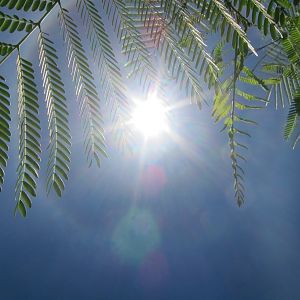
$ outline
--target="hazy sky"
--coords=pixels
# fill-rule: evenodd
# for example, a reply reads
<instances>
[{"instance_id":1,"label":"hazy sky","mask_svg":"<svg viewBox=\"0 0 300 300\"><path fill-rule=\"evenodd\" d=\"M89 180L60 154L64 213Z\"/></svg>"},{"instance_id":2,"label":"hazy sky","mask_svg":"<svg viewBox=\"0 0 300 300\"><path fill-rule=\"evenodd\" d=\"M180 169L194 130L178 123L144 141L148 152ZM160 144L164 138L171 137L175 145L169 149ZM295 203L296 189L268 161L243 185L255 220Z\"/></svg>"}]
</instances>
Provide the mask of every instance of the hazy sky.
<instances>
[{"instance_id":1,"label":"hazy sky","mask_svg":"<svg viewBox=\"0 0 300 300\"><path fill-rule=\"evenodd\" d=\"M73 139L71 174L63 198L47 197L44 192L47 136L45 110L40 111L43 122L43 162L38 194L26 219L13 217L15 173L17 162L17 131L14 123L9 165L4 190L0 195L0 299L7 300L63 299L130 300L161 299L165 300L234 299L300 299L300 230L299 147L293 151L287 143L283 142L282 131L286 113L269 108L253 114L260 126L251 130L252 137L248 142L246 170L246 204L238 209L233 197L233 187L226 135L219 132L220 126L216 126L211 119L209 108L200 112L194 107L183 107L172 112L171 129L176 132L181 142L166 135L143 144L143 139L137 135L132 156L118 153L108 135L110 158L104 161L101 168L88 168L83 154L82 137L72 85L67 83L66 87L71 114L71 124ZM24 48L24 55L34 61L38 83L41 87L36 58L37 51L32 37L32 43ZM0 69L1 74L10 74L8 81L11 87L15 86L14 72L15 56ZM13 116L16 121L16 90L12 88L12 98ZM56 18L49 20L49 32L53 34L57 31ZM174 90L171 98L178 102L183 101ZM64 65L63 76L69 79L68 71ZM59 42L61 37L52 38Z\"/></svg>"}]
</instances>

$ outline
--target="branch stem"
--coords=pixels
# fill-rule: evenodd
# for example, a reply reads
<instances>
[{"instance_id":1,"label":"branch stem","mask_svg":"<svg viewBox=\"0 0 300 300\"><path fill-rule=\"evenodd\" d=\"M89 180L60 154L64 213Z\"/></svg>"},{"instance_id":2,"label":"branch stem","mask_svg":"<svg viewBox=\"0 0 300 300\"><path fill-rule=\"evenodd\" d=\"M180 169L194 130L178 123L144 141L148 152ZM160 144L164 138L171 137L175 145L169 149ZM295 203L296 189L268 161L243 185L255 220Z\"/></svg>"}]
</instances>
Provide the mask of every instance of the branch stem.
<instances>
[{"instance_id":1,"label":"branch stem","mask_svg":"<svg viewBox=\"0 0 300 300\"><path fill-rule=\"evenodd\" d=\"M54 9L58 2L58 1L55 0L54 3L53 7L42 16L40 20L36 23L34 25L32 28L32 30L25 35L15 46L14 44L14 49L10 52L0 61L0 65L2 65L12 54L15 50L20 48L20 47L29 37L34 31L36 28L40 28L41 24L46 17L47 17L49 13L51 13L53 9Z\"/></svg>"}]
</instances>

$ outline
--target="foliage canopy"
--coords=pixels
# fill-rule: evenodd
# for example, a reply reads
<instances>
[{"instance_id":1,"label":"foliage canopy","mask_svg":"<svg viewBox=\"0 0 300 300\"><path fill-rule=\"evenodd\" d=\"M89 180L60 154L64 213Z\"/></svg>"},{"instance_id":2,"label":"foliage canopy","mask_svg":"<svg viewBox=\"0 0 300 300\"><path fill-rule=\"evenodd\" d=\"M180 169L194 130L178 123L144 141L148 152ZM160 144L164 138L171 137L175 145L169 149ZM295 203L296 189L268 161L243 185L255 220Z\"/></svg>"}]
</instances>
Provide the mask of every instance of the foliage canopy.
<instances>
[{"instance_id":1,"label":"foliage canopy","mask_svg":"<svg viewBox=\"0 0 300 300\"><path fill-rule=\"evenodd\" d=\"M58 19L65 44L68 65L73 80L83 126L85 152L89 164L96 163L99 167L102 157L107 157L100 102L107 102L111 105L113 122L119 142L122 147L128 147L131 135L127 122L130 117L126 88L103 16L110 21L127 61L125 67L128 77L136 80L147 94L153 86L160 86L157 65L153 62L152 51L158 52L170 76L185 92L187 97L201 108L205 98L204 90L208 88L213 92L212 117L218 122L223 122L223 129L228 135L236 201L239 207L244 201L243 169L240 164L245 158L243 136L248 136L247 126L256 123L247 117L247 110L263 109L269 102L274 101L276 106L290 106L284 130L284 139L290 140L295 147L300 138L300 9L299 0L273 0L269 1L247 0L101 0L77 0L72 7L78 14L85 29L94 62L99 71L99 82L95 81L86 52L87 46L83 45L77 26L70 13L64 6L63 1L51 0L0 0L0 30L10 36L22 31L23 37L15 44L0 42L0 65L14 58L13 53L17 55L18 106L19 160L15 192L16 210L25 216L36 194L40 166L41 144L39 106L46 103L49 135L47 174L47 192L53 191L61 198L69 173L71 146L71 138L68 114L68 102L66 98L56 47L43 24L44 19L50 14L58 11ZM11 133L10 88L6 83L5 75L0 74L0 191L3 186ZM39 95L35 79L37 75L31 62L24 57L21 48L33 31L38 31L36 46L39 52L40 71L45 95ZM29 17L35 14L40 17L36 23ZM258 35L263 44L251 41ZM164 93L161 86L159 92L162 98ZM96 89L100 81L101 93ZM255 86L255 90L246 87Z\"/></svg>"}]
</instances>

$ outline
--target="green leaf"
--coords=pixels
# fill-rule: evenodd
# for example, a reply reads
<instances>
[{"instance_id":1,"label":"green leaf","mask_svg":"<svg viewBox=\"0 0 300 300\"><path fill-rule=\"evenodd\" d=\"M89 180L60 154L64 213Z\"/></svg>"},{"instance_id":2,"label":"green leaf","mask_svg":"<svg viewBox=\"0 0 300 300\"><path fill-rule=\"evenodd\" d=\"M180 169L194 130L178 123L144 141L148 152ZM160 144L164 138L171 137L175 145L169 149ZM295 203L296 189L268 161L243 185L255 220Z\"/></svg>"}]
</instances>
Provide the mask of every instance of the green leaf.
<instances>
[{"instance_id":1,"label":"green leaf","mask_svg":"<svg viewBox=\"0 0 300 300\"><path fill-rule=\"evenodd\" d=\"M17 207L21 215L25 218L27 213L26 214L26 209L24 203L21 201L19 201L17 205Z\"/></svg>"},{"instance_id":2,"label":"green leaf","mask_svg":"<svg viewBox=\"0 0 300 300\"><path fill-rule=\"evenodd\" d=\"M61 184L58 185L58 174L63 166L67 166L63 170L64 180L68 180L70 156L71 136L67 117L68 112L63 83L60 75L60 71L57 62L57 57L55 48L53 47L53 43L45 33L41 32L38 37L38 41L40 54L39 56L40 60L46 104L47 108L48 122L48 127L50 131L49 156L47 172L47 194L53 188L57 195L61 197L63 188L58 189Z\"/></svg>"},{"instance_id":3,"label":"green leaf","mask_svg":"<svg viewBox=\"0 0 300 300\"><path fill-rule=\"evenodd\" d=\"M76 4L78 10L84 13L86 17L83 18L83 22L87 29L87 36L89 40L93 54L94 61L97 62L100 69L100 75L102 79L102 83L105 87L104 100L111 106L113 126L119 123L125 124L129 117L128 101L119 66L114 54L111 43L109 39L100 15L93 2L89 0L79 0ZM84 84L82 91L82 94L78 93L77 94L81 103L83 98L87 99L84 105L80 104L82 108L81 111L85 111L92 116L90 123L99 125L92 128L87 124L86 129L89 137L85 139L85 147L86 151L89 155L88 159L90 162L95 158L103 157L102 153L106 151L104 147L105 143L104 138L98 145L98 147L93 146L97 143L95 136L104 136L100 133L104 131L101 126L102 120L100 111L92 103L100 102L97 94L93 95L89 92L90 88L84 88L87 84L87 80L83 80ZM127 133L124 129L122 136L125 140L129 140L128 136L130 133L129 127ZM99 120L95 122L93 120L98 114ZM79 55L73 57L75 64ZM89 74L89 82L93 81L92 79ZM82 113L82 117L86 119L86 117ZM102 149L102 151L98 151L97 149ZM93 89L96 90L94 84ZM83 79L83 72L81 72L82 76ZM99 154L95 155L96 151Z\"/></svg>"},{"instance_id":4,"label":"green leaf","mask_svg":"<svg viewBox=\"0 0 300 300\"><path fill-rule=\"evenodd\" d=\"M31 197L36 197L37 193L37 185L34 179L38 177L38 173L39 167L41 150L39 141L40 139L40 128L38 114L38 93L35 87L34 78L34 71L30 62L21 57L19 52L17 60L18 90L18 96L19 138L19 162L17 170L18 177L15 190L15 196L17 203L17 207L22 216L26 217L26 210L24 202L29 209L32 203ZM26 87L31 85L31 93L26 92ZM36 108L33 111L32 107Z\"/></svg>"},{"instance_id":5,"label":"green leaf","mask_svg":"<svg viewBox=\"0 0 300 300\"><path fill-rule=\"evenodd\" d=\"M9 88L5 83L5 79L4 77L0 75L0 159L2 162L2 164L0 164L0 192L1 192L4 181L5 172L5 168L7 164L8 156L8 151L9 149L8 144L10 141L10 129L9 125L10 117L10 111L9 107L10 103L10 97Z\"/></svg>"}]
</instances>

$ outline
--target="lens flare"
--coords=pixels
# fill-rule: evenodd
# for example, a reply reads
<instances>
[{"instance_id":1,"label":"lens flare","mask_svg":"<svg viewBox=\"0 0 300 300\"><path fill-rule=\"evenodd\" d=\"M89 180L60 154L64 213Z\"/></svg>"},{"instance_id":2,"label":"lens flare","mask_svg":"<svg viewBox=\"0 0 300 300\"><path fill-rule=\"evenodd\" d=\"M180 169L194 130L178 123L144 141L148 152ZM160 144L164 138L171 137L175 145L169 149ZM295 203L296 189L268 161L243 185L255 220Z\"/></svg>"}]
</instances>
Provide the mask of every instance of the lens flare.
<instances>
[{"instance_id":1,"label":"lens flare","mask_svg":"<svg viewBox=\"0 0 300 300\"><path fill-rule=\"evenodd\" d=\"M116 227L112 237L112 250L122 261L135 264L136 263L140 263L144 258L147 255L159 247L160 241L160 234L158 226L155 219L151 213L147 210L135 208L131 208L125 216L120 221Z\"/></svg>"}]
</instances>

